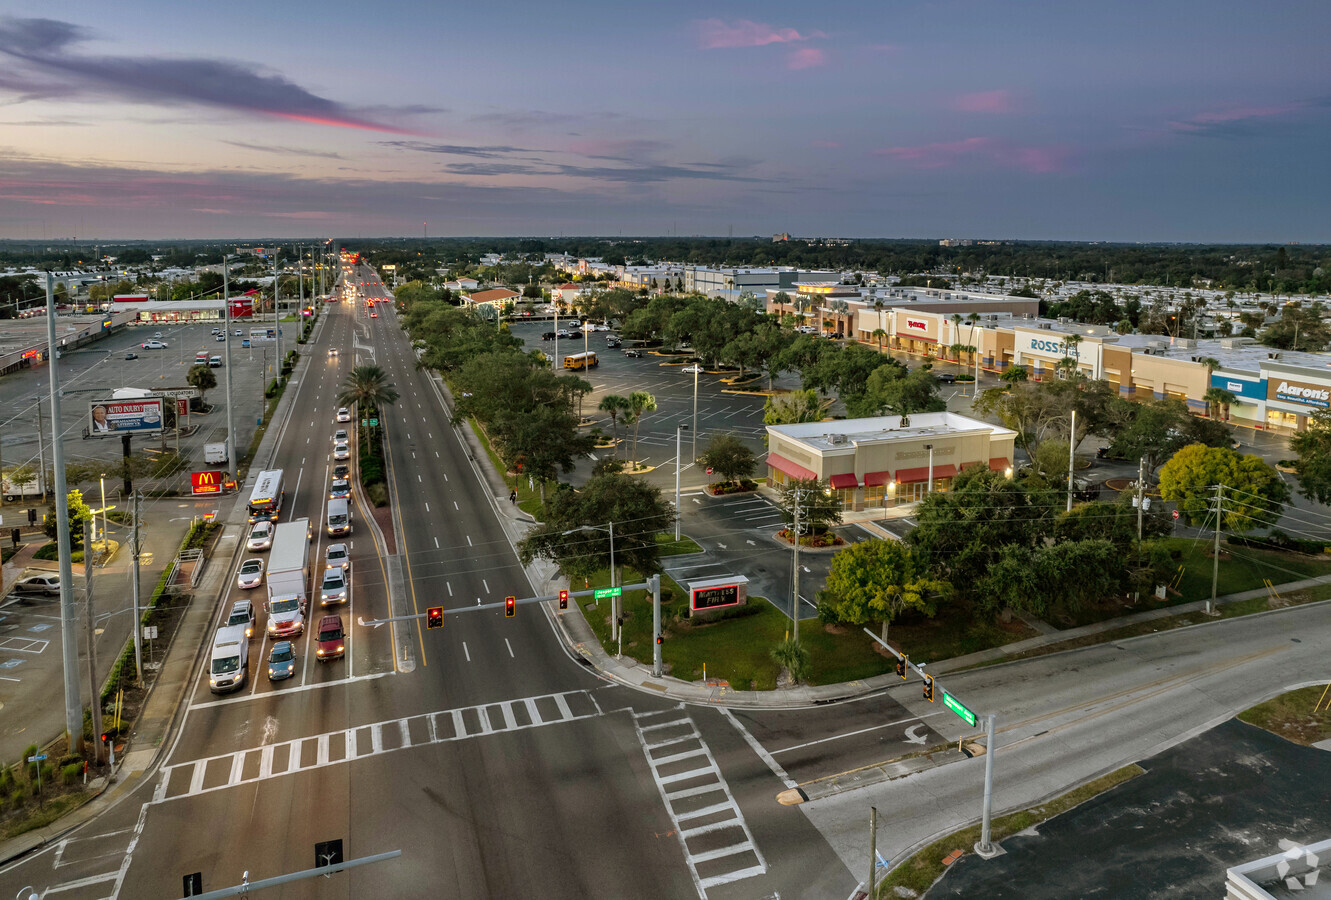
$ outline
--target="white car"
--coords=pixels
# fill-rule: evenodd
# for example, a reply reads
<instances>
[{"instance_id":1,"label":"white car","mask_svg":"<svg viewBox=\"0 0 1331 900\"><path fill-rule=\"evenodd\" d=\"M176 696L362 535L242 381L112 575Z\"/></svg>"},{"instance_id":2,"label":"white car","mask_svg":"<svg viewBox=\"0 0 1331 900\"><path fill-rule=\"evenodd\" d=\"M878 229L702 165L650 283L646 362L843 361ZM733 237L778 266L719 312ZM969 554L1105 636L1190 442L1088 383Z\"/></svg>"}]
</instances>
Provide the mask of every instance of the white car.
<instances>
[{"instance_id":1,"label":"white car","mask_svg":"<svg viewBox=\"0 0 1331 900\"><path fill-rule=\"evenodd\" d=\"M31 576L20 581L12 587L16 593L25 594L43 594L57 597L60 593L60 576L54 573Z\"/></svg>"},{"instance_id":2,"label":"white car","mask_svg":"<svg viewBox=\"0 0 1331 900\"><path fill-rule=\"evenodd\" d=\"M681 372L692 374L697 374L703 371L702 367L699 365L691 365L683 368Z\"/></svg>"},{"instance_id":3,"label":"white car","mask_svg":"<svg viewBox=\"0 0 1331 900\"><path fill-rule=\"evenodd\" d=\"M326 552L326 568L335 568L340 567L345 569L349 573L351 566L351 562L348 549L346 543L333 543L328 546Z\"/></svg>"},{"instance_id":4,"label":"white car","mask_svg":"<svg viewBox=\"0 0 1331 900\"><path fill-rule=\"evenodd\" d=\"M338 429L333 436L333 443L346 443L349 439L347 430L343 429Z\"/></svg>"},{"instance_id":5,"label":"white car","mask_svg":"<svg viewBox=\"0 0 1331 900\"><path fill-rule=\"evenodd\" d=\"M333 452L333 458L336 460L348 460L350 457L349 444L345 442L341 442L334 445Z\"/></svg>"},{"instance_id":6,"label":"white car","mask_svg":"<svg viewBox=\"0 0 1331 900\"><path fill-rule=\"evenodd\" d=\"M158 340L150 340L140 344L141 349L165 349L169 346L166 342Z\"/></svg>"},{"instance_id":7,"label":"white car","mask_svg":"<svg viewBox=\"0 0 1331 900\"><path fill-rule=\"evenodd\" d=\"M607 332L611 330L611 326L607 324L596 324L593 329L598 332Z\"/></svg>"},{"instance_id":8,"label":"white car","mask_svg":"<svg viewBox=\"0 0 1331 900\"><path fill-rule=\"evenodd\" d=\"M351 415L349 409L345 407L338 409L336 416L336 421L340 423L351 421Z\"/></svg>"},{"instance_id":9,"label":"white car","mask_svg":"<svg viewBox=\"0 0 1331 900\"><path fill-rule=\"evenodd\" d=\"M272 523L268 521L260 521L253 526L247 541L247 549L254 551L260 551L270 549L272 545L274 528Z\"/></svg>"},{"instance_id":10,"label":"white car","mask_svg":"<svg viewBox=\"0 0 1331 900\"><path fill-rule=\"evenodd\" d=\"M320 590L320 603L325 606L331 604L345 602L347 598L349 585L346 571L341 566L325 569Z\"/></svg>"},{"instance_id":11,"label":"white car","mask_svg":"<svg viewBox=\"0 0 1331 900\"><path fill-rule=\"evenodd\" d=\"M264 560L257 558L251 558L243 562L238 573L237 584L240 589L251 589L259 586L263 583L264 567Z\"/></svg>"}]
</instances>

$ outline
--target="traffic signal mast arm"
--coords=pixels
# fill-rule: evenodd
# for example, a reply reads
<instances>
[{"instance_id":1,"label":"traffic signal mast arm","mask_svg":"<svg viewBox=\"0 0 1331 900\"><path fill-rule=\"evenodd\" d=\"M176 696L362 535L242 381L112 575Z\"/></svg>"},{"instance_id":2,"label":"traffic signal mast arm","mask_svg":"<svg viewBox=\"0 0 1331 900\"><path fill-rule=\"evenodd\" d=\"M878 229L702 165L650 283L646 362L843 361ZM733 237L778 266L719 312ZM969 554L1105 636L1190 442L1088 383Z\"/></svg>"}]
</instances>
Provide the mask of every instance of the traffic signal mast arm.
<instances>
[{"instance_id":1,"label":"traffic signal mast arm","mask_svg":"<svg viewBox=\"0 0 1331 900\"><path fill-rule=\"evenodd\" d=\"M370 620L358 618L357 623L362 626L375 627L392 622L416 620L426 618L427 612L416 613ZM445 615L468 612L505 609L507 601L501 600L496 602L471 606L463 606L444 609ZM515 604L520 605L558 601L558 594L520 598L516 598ZM652 585L649 581L619 586L621 590L651 590ZM567 592L569 597L579 597L594 596L597 589Z\"/></svg>"}]
</instances>

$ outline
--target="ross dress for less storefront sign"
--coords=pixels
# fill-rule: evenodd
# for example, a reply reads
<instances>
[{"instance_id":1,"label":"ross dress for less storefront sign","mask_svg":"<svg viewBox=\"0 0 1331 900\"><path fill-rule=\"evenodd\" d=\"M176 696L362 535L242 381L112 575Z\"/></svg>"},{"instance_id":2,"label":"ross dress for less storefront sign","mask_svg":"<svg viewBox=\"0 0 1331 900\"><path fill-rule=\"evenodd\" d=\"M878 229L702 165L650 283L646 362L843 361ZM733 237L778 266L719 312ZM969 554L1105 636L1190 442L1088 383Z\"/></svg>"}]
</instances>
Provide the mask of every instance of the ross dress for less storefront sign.
<instances>
[{"instance_id":1,"label":"ross dress for less storefront sign","mask_svg":"<svg viewBox=\"0 0 1331 900\"><path fill-rule=\"evenodd\" d=\"M1304 383L1269 375L1267 399L1316 408L1331 408L1331 386Z\"/></svg>"}]
</instances>

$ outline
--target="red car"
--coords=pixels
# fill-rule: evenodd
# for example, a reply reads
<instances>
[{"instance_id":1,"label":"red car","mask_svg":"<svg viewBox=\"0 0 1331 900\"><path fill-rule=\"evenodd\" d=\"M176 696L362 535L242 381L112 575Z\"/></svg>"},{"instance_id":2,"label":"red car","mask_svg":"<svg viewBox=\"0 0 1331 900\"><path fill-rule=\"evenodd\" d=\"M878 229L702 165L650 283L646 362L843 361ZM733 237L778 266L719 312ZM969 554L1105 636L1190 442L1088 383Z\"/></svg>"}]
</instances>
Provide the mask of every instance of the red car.
<instances>
[{"instance_id":1,"label":"red car","mask_svg":"<svg viewBox=\"0 0 1331 900\"><path fill-rule=\"evenodd\" d=\"M322 617L316 636L316 655L319 661L343 657L345 647L345 637L340 616L332 615Z\"/></svg>"}]
</instances>

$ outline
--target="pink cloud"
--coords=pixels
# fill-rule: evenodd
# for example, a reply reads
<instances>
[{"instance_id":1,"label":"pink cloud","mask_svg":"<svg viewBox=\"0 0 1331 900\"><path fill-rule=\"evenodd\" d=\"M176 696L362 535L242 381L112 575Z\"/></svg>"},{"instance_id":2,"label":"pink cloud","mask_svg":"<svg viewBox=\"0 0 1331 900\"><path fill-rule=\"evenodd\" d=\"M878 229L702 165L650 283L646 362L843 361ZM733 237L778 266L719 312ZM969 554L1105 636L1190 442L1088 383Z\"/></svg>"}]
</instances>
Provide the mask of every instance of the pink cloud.
<instances>
[{"instance_id":1,"label":"pink cloud","mask_svg":"<svg viewBox=\"0 0 1331 900\"><path fill-rule=\"evenodd\" d=\"M792 70L798 70L816 67L826 64L826 54L822 49L810 47L794 49L787 58L787 67Z\"/></svg>"},{"instance_id":2,"label":"pink cloud","mask_svg":"<svg viewBox=\"0 0 1331 900\"><path fill-rule=\"evenodd\" d=\"M1010 91L1003 89L970 93L957 96L950 103L951 108L961 112L984 113L1005 113L1014 111L1014 102Z\"/></svg>"},{"instance_id":3,"label":"pink cloud","mask_svg":"<svg viewBox=\"0 0 1331 900\"><path fill-rule=\"evenodd\" d=\"M1015 146L999 139L984 137L972 137L954 141L912 146L891 147L872 151L874 155L898 161L919 169L938 169L958 167L968 162L986 166L1019 170L1035 174L1047 174L1066 170L1071 154L1070 149L1062 145L1052 145L1043 147Z\"/></svg>"},{"instance_id":4,"label":"pink cloud","mask_svg":"<svg viewBox=\"0 0 1331 900\"><path fill-rule=\"evenodd\" d=\"M766 24L744 19L729 22L713 18L697 21L694 26L700 47L704 49L715 49L764 46L774 44L794 43L827 36L823 32L813 31L802 34L794 28L779 28Z\"/></svg>"},{"instance_id":5,"label":"pink cloud","mask_svg":"<svg viewBox=\"0 0 1331 900\"><path fill-rule=\"evenodd\" d=\"M1183 119L1173 120L1167 123L1172 130L1184 132L1201 132L1217 129L1227 125L1241 124L1284 115L1299 111L1308 105L1302 102L1271 106L1239 106L1199 113Z\"/></svg>"}]
</instances>

